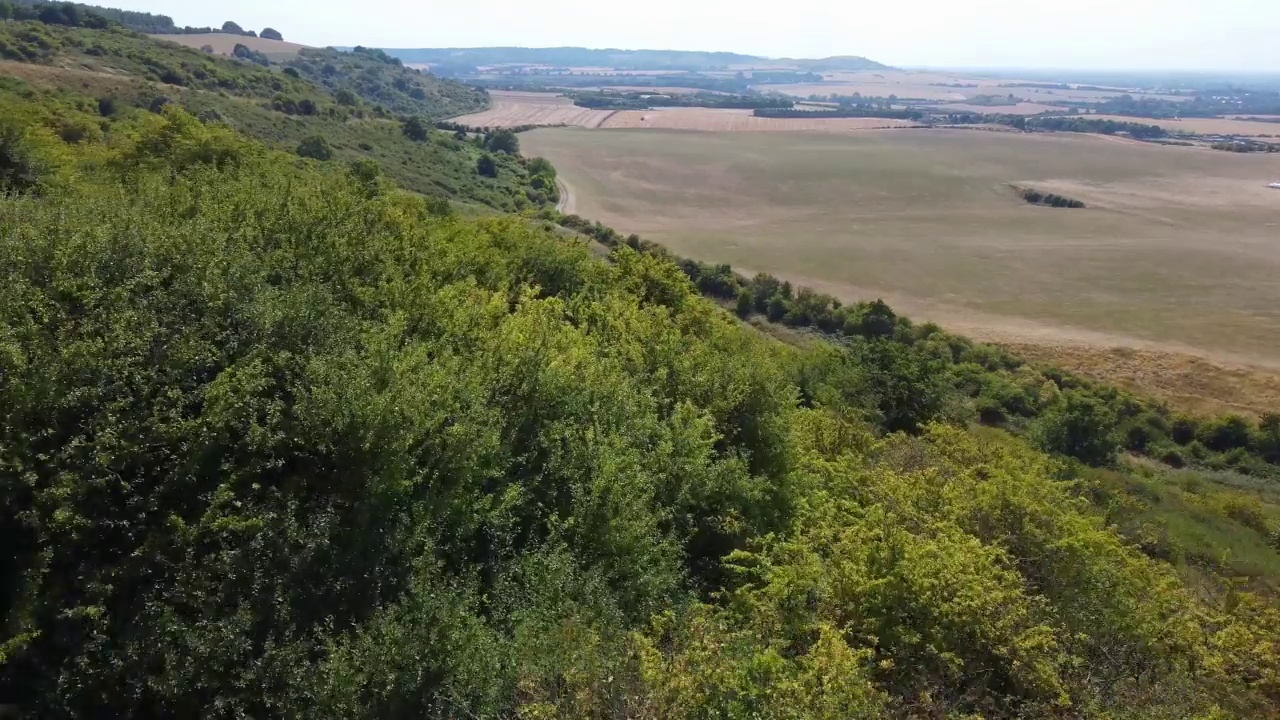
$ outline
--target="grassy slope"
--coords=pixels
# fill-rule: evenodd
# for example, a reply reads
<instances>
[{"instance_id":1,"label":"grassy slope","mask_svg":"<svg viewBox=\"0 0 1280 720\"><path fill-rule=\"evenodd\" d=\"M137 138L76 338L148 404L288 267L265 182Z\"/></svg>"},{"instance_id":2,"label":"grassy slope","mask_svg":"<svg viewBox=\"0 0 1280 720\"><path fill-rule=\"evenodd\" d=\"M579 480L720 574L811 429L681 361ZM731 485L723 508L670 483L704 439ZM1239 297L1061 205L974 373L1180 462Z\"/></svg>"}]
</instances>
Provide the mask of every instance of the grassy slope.
<instances>
[{"instance_id":1,"label":"grassy slope","mask_svg":"<svg viewBox=\"0 0 1280 720\"><path fill-rule=\"evenodd\" d=\"M370 105L380 106L390 113L401 115L419 115L433 120L478 111L488 106L490 100L484 90L435 77L417 70L404 67L400 62L378 51L359 48L352 52L341 52L331 49L306 49L286 64L301 73L304 78L335 93L341 90L350 90Z\"/></svg>"},{"instance_id":2,"label":"grassy slope","mask_svg":"<svg viewBox=\"0 0 1280 720\"><path fill-rule=\"evenodd\" d=\"M98 31L45 26L38 23L7 23L0 30L0 74L20 78L42 88L71 88L94 97L113 97L124 107L148 107L158 97L170 98L198 115L212 111L233 127L278 149L293 150L303 138L318 135L328 138L340 160L377 160L388 174L407 189L511 212L527 206L527 173L517 160L498 154L499 177L485 178L476 173L476 163L484 151L473 144L455 141L450 133L433 132L427 142L414 142L401 135L399 121L389 114L380 114L361 100L356 107L340 107L326 86L290 76L278 69L207 55L196 50L122 30ZM483 92L365 57L327 56L340 68L330 84L340 84L372 68L379 71L374 76L391 86L400 77L434 90L419 101L402 92L396 106L429 117L440 117L484 104ZM290 115L276 109L282 100L312 100L318 109L314 116Z\"/></svg>"}]
</instances>

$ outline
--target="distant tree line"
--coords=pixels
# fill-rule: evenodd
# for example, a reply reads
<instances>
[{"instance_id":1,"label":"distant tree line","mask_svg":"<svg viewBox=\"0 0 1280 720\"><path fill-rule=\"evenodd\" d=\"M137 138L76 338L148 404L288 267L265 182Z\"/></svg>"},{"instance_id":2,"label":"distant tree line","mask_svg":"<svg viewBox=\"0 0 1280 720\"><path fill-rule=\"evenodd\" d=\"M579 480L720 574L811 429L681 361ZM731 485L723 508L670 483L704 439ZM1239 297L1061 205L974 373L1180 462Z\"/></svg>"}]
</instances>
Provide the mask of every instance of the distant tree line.
<instances>
[{"instance_id":1,"label":"distant tree line","mask_svg":"<svg viewBox=\"0 0 1280 720\"><path fill-rule=\"evenodd\" d=\"M1132 137L1142 139L1165 138L1169 133L1163 128L1156 125L1101 119L1091 119L1075 116L1069 117L1036 117L1027 119L1024 124L1026 130L1046 130L1064 132L1096 133L1105 135L1126 134Z\"/></svg>"},{"instance_id":2,"label":"distant tree line","mask_svg":"<svg viewBox=\"0 0 1280 720\"><path fill-rule=\"evenodd\" d=\"M797 109L786 109L760 108L755 110L754 115L758 117L779 118L879 118L907 120L919 120L926 116L924 112L912 109L896 109L868 106L846 106L838 109L809 111Z\"/></svg>"},{"instance_id":3,"label":"distant tree line","mask_svg":"<svg viewBox=\"0 0 1280 720\"><path fill-rule=\"evenodd\" d=\"M1224 141L1212 143L1210 147L1216 150L1239 153L1280 153L1280 144L1255 141L1243 139Z\"/></svg>"},{"instance_id":4,"label":"distant tree line","mask_svg":"<svg viewBox=\"0 0 1280 720\"><path fill-rule=\"evenodd\" d=\"M108 18L92 9L72 3L42 4L26 4L19 2L0 2L0 20L23 21L37 21L49 25L102 29L109 27L113 23Z\"/></svg>"},{"instance_id":5,"label":"distant tree line","mask_svg":"<svg viewBox=\"0 0 1280 720\"><path fill-rule=\"evenodd\" d=\"M701 92L694 94L656 94L636 92L603 92L574 92L568 93L576 105L583 108L617 110L640 110L656 107L699 107L723 109L781 109L794 107L794 100L776 96L750 95L730 95Z\"/></svg>"},{"instance_id":6,"label":"distant tree line","mask_svg":"<svg viewBox=\"0 0 1280 720\"><path fill-rule=\"evenodd\" d=\"M1138 139L1157 139L1167 137L1169 133L1162 127L1155 125L1105 119L1089 118L1085 116L1029 116L1005 114L959 113L947 113L933 116L939 120L952 124L992 124L1003 125L1030 132L1041 131L1092 133L1108 135L1125 134Z\"/></svg>"}]
</instances>

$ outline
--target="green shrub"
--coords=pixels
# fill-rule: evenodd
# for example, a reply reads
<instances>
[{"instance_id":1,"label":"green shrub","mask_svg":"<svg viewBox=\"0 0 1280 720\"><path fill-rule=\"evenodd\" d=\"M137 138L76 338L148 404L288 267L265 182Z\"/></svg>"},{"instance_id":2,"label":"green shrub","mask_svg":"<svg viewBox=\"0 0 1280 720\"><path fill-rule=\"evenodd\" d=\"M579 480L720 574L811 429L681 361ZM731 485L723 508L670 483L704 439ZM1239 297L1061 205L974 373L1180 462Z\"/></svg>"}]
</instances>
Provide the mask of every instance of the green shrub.
<instances>
[{"instance_id":1,"label":"green shrub","mask_svg":"<svg viewBox=\"0 0 1280 720\"><path fill-rule=\"evenodd\" d=\"M333 158L333 152L331 147L327 140L321 136L310 136L302 140L295 152L300 156L321 161L327 161Z\"/></svg>"},{"instance_id":2,"label":"green shrub","mask_svg":"<svg viewBox=\"0 0 1280 720\"><path fill-rule=\"evenodd\" d=\"M0 124L0 194L16 193L20 194L34 192L38 190L48 170L47 164L42 161L23 131L19 126L11 124Z\"/></svg>"},{"instance_id":3,"label":"green shrub","mask_svg":"<svg viewBox=\"0 0 1280 720\"><path fill-rule=\"evenodd\" d=\"M1051 406L1032 423L1032 435L1046 451L1062 454L1092 465L1107 465L1114 461L1120 443L1117 432L1117 419L1111 410L1092 396L1079 391L1072 390L1064 393L1058 402Z\"/></svg>"}]
</instances>

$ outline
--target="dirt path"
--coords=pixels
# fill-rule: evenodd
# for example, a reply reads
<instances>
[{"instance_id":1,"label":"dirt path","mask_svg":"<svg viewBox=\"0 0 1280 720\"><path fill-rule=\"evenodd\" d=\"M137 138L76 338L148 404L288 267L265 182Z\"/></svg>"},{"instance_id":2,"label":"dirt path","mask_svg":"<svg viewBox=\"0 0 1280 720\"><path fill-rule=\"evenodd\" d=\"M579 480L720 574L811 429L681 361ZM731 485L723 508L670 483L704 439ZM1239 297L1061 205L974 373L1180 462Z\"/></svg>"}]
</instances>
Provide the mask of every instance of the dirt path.
<instances>
[{"instance_id":1,"label":"dirt path","mask_svg":"<svg viewBox=\"0 0 1280 720\"><path fill-rule=\"evenodd\" d=\"M556 182L559 193L559 200L556 206L557 211L566 214L574 214L576 209L576 205L571 188L563 179L557 177Z\"/></svg>"}]
</instances>

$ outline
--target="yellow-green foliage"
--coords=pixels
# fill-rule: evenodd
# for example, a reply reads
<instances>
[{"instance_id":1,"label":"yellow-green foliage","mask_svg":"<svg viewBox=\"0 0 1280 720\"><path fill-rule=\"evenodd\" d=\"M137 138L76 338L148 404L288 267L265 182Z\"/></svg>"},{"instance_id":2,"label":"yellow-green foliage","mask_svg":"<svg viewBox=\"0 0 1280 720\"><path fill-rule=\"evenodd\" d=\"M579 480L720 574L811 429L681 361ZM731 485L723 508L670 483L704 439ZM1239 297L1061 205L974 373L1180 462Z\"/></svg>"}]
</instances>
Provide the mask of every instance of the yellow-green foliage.
<instances>
[{"instance_id":1,"label":"yellow-green foliage","mask_svg":"<svg viewBox=\"0 0 1280 720\"><path fill-rule=\"evenodd\" d=\"M41 135L56 112L31 115L22 131L48 145L64 182L0 201L0 543L5 546L0 691L33 717L75 717L107 708L123 716L830 718L925 717L1270 717L1280 701L1277 607L1265 596L1187 586L1174 568L1131 547L1089 502L1094 488L1016 437L933 423L912 437L883 430L918 427L929 368L886 343L802 353L757 334L702 297L675 263L620 247L607 263L585 247L513 216L469 221L332 164L292 161L176 110L108 123L101 136L74 143ZM1268 518L1235 500L1220 511L1257 526Z\"/></svg>"}]
</instances>

